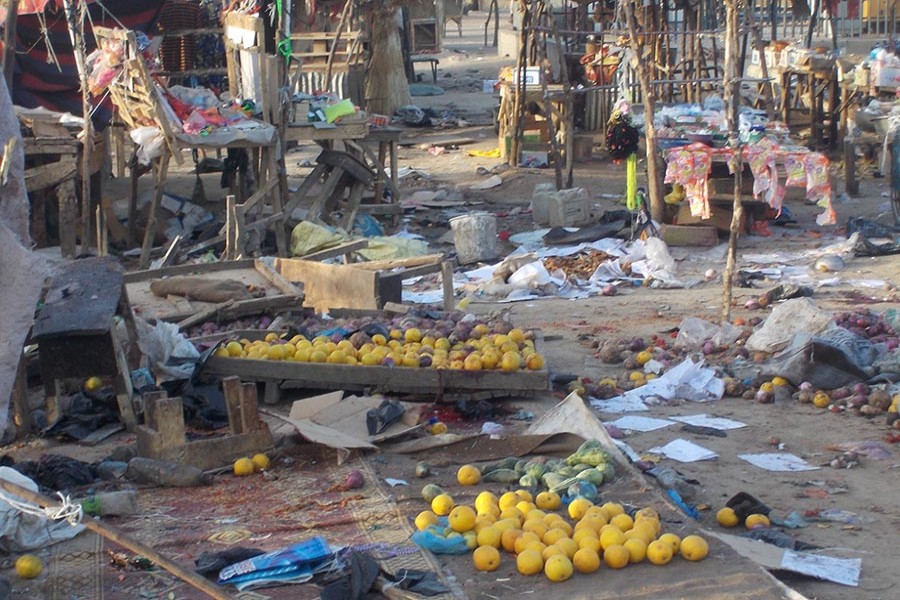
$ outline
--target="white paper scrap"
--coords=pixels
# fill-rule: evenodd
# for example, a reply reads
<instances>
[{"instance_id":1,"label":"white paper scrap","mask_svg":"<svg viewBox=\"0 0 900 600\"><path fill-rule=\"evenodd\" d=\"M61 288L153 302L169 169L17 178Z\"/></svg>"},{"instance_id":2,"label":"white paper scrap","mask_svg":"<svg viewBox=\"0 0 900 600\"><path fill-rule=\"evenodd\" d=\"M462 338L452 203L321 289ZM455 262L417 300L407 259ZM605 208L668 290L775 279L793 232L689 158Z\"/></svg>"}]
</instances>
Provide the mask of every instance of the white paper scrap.
<instances>
[{"instance_id":1,"label":"white paper scrap","mask_svg":"<svg viewBox=\"0 0 900 600\"><path fill-rule=\"evenodd\" d=\"M675 423L666 419L661 419L636 415L627 415L607 424L613 425L623 430L629 430L641 432L648 432L667 427Z\"/></svg>"},{"instance_id":2,"label":"white paper scrap","mask_svg":"<svg viewBox=\"0 0 900 600\"><path fill-rule=\"evenodd\" d=\"M602 412L613 413L622 413L644 411L648 410L647 405L639 398L632 398L623 396L613 398L604 400L593 398L590 399L590 405L594 408Z\"/></svg>"},{"instance_id":3,"label":"white paper scrap","mask_svg":"<svg viewBox=\"0 0 900 600\"><path fill-rule=\"evenodd\" d=\"M722 417L711 417L704 413L693 415L677 416L669 417L674 421L697 426L708 427L719 430L728 430L746 427L746 423Z\"/></svg>"},{"instance_id":4,"label":"white paper scrap","mask_svg":"<svg viewBox=\"0 0 900 600\"><path fill-rule=\"evenodd\" d=\"M717 459L718 455L714 452L687 440L679 438L670 442L664 446L652 448L648 452L663 455L669 458L683 463Z\"/></svg>"},{"instance_id":5,"label":"white paper scrap","mask_svg":"<svg viewBox=\"0 0 900 600\"><path fill-rule=\"evenodd\" d=\"M861 567L861 559L846 559L789 550L785 550L780 566L784 569L840 584L854 587L858 586Z\"/></svg>"},{"instance_id":6,"label":"white paper scrap","mask_svg":"<svg viewBox=\"0 0 900 600\"><path fill-rule=\"evenodd\" d=\"M392 487L401 486L405 486L409 485L407 481L399 479L385 478L385 482Z\"/></svg>"},{"instance_id":7,"label":"white paper scrap","mask_svg":"<svg viewBox=\"0 0 900 600\"><path fill-rule=\"evenodd\" d=\"M808 463L798 456L788 453L762 453L760 454L746 454L738 455L739 458L753 465L768 471L783 472L795 472L815 470L820 468Z\"/></svg>"}]
</instances>

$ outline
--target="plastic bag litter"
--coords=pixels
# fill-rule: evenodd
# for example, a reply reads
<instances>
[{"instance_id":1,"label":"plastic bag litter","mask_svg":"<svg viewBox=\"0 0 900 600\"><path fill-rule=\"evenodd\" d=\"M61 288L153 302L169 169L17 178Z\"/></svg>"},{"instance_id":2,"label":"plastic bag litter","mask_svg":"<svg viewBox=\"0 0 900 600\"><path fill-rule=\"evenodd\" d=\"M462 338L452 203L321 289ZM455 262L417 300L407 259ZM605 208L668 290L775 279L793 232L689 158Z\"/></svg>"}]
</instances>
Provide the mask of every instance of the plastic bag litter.
<instances>
[{"instance_id":1,"label":"plastic bag litter","mask_svg":"<svg viewBox=\"0 0 900 600\"><path fill-rule=\"evenodd\" d=\"M511 275L508 280L508 284L521 288L533 288L551 283L551 276L544 265L542 261L538 260L522 266Z\"/></svg>"},{"instance_id":2,"label":"plastic bag litter","mask_svg":"<svg viewBox=\"0 0 900 600\"><path fill-rule=\"evenodd\" d=\"M832 389L868 378L866 368L871 366L879 354L871 342L854 334L843 328L836 327L825 332L820 336L812 336L806 333L795 334L789 345L769 362L763 370L763 374L781 375L795 385L807 381L817 388Z\"/></svg>"},{"instance_id":3,"label":"plastic bag litter","mask_svg":"<svg viewBox=\"0 0 900 600\"><path fill-rule=\"evenodd\" d=\"M760 329L755 332L748 338L746 346L748 350L773 353L783 349L789 344L796 333L805 333L814 335L834 325L831 313L819 309L813 301L804 297L789 300L774 308Z\"/></svg>"},{"instance_id":4,"label":"plastic bag litter","mask_svg":"<svg viewBox=\"0 0 900 600\"><path fill-rule=\"evenodd\" d=\"M328 228L308 221L302 221L295 226L291 233L290 252L293 257L302 257L313 252L327 249L345 242L349 239L345 232Z\"/></svg>"},{"instance_id":5,"label":"plastic bag litter","mask_svg":"<svg viewBox=\"0 0 900 600\"><path fill-rule=\"evenodd\" d=\"M675 347L697 348L701 346L707 341L711 341L718 346L726 346L731 344L741 336L741 330L737 327L728 323L717 325L696 317L687 317L679 324L679 330L675 342Z\"/></svg>"},{"instance_id":6,"label":"plastic bag litter","mask_svg":"<svg viewBox=\"0 0 900 600\"><path fill-rule=\"evenodd\" d=\"M178 325L159 320L154 327L141 317L135 317L135 325L138 336L138 345L141 351L149 360L154 371L166 379L185 379L191 376L195 367L193 359L199 358L200 354L194 346L179 330ZM189 359L187 364L169 365L170 359Z\"/></svg>"},{"instance_id":7,"label":"plastic bag litter","mask_svg":"<svg viewBox=\"0 0 900 600\"><path fill-rule=\"evenodd\" d=\"M133 130L129 134L133 142L138 146L137 157L142 165L149 165L152 160L161 156L165 140L161 130L157 127L151 127L140 127Z\"/></svg>"},{"instance_id":8,"label":"plastic bag litter","mask_svg":"<svg viewBox=\"0 0 900 600\"><path fill-rule=\"evenodd\" d=\"M4 500L0 500L0 548L7 553L19 553L24 551L44 548L52 544L75 537L85 527L81 524L73 526L64 520L52 521L45 516L26 513L14 507ZM39 491L38 486L34 481L10 467L0 467L0 478L35 492ZM19 502L25 500L10 492L5 493Z\"/></svg>"},{"instance_id":9,"label":"plastic bag litter","mask_svg":"<svg viewBox=\"0 0 900 600\"><path fill-rule=\"evenodd\" d=\"M462 536L450 538L445 538L429 528L424 529L426 530L415 532L411 537L412 541L419 546L426 549L435 554L451 554L458 555L465 554L469 552L466 539Z\"/></svg>"}]
</instances>

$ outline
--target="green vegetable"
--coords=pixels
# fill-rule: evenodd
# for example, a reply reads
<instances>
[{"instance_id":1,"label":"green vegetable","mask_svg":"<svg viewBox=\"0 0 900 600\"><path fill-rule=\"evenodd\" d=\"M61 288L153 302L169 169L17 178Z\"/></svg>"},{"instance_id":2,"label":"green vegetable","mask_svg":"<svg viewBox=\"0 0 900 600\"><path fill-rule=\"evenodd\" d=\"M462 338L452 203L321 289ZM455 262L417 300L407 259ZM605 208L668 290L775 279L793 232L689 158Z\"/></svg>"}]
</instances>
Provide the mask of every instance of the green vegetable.
<instances>
[{"instance_id":1,"label":"green vegetable","mask_svg":"<svg viewBox=\"0 0 900 600\"><path fill-rule=\"evenodd\" d=\"M514 469L520 473L524 473L526 464L528 464L528 461L524 460L519 460L515 465Z\"/></svg>"},{"instance_id":2,"label":"green vegetable","mask_svg":"<svg viewBox=\"0 0 900 600\"><path fill-rule=\"evenodd\" d=\"M594 467L594 466L583 463L579 463L579 464L573 466L572 469L577 473L575 474L580 473L586 470L595 468Z\"/></svg>"},{"instance_id":3,"label":"green vegetable","mask_svg":"<svg viewBox=\"0 0 900 600\"><path fill-rule=\"evenodd\" d=\"M599 487L604 481L604 476L602 471L594 468L590 468L579 473L576 477L579 480L587 481Z\"/></svg>"},{"instance_id":4,"label":"green vegetable","mask_svg":"<svg viewBox=\"0 0 900 600\"><path fill-rule=\"evenodd\" d=\"M579 481L576 477L570 477L560 482L556 485L552 487L549 491L557 493L565 492L568 488Z\"/></svg>"},{"instance_id":5,"label":"green vegetable","mask_svg":"<svg viewBox=\"0 0 900 600\"><path fill-rule=\"evenodd\" d=\"M520 473L512 469L497 469L482 476L482 480L486 482L501 483L514 483L518 482L521 476Z\"/></svg>"},{"instance_id":6,"label":"green vegetable","mask_svg":"<svg viewBox=\"0 0 900 600\"><path fill-rule=\"evenodd\" d=\"M616 475L615 468L612 462L608 462L603 464L596 467L597 470L603 472L604 482L610 482L614 479Z\"/></svg>"},{"instance_id":7,"label":"green vegetable","mask_svg":"<svg viewBox=\"0 0 900 600\"><path fill-rule=\"evenodd\" d=\"M514 457L510 457L484 465L481 469L482 476L492 471L503 469L513 469L518 461L518 459Z\"/></svg>"},{"instance_id":8,"label":"green vegetable","mask_svg":"<svg viewBox=\"0 0 900 600\"><path fill-rule=\"evenodd\" d=\"M546 487L551 490L556 487L567 479L566 477L562 476L557 473L553 472L547 472L542 476L541 480Z\"/></svg>"},{"instance_id":9,"label":"green vegetable","mask_svg":"<svg viewBox=\"0 0 900 600\"><path fill-rule=\"evenodd\" d=\"M610 461L611 457L608 451L603 448L601 442L595 440L591 440L584 443L575 453L568 457L566 461L569 466L581 463L585 463L594 467Z\"/></svg>"},{"instance_id":10,"label":"green vegetable","mask_svg":"<svg viewBox=\"0 0 900 600\"><path fill-rule=\"evenodd\" d=\"M529 475L531 475L537 479L539 479L546 471L546 465L533 461L529 461L524 467L524 472Z\"/></svg>"},{"instance_id":11,"label":"green vegetable","mask_svg":"<svg viewBox=\"0 0 900 600\"><path fill-rule=\"evenodd\" d=\"M519 485L524 488L537 487L539 483L539 479L535 476L527 473L519 479Z\"/></svg>"}]
</instances>

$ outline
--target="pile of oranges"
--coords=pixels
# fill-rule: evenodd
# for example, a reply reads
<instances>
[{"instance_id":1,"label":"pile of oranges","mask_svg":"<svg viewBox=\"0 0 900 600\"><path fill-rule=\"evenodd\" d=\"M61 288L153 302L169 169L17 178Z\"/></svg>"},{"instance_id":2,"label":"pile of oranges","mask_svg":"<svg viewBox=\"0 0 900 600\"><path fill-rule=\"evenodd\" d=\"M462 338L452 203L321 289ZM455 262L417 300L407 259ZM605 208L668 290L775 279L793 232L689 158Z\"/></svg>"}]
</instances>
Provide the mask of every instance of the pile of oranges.
<instances>
[{"instance_id":1,"label":"pile of oranges","mask_svg":"<svg viewBox=\"0 0 900 600\"><path fill-rule=\"evenodd\" d=\"M356 336L335 341L331 337L320 335L310 339L300 334L287 339L271 332L262 340L243 339L230 341L218 347L214 353L216 357L259 360L373 366L397 366L417 368L453 369L471 371L498 370L514 372L522 369L536 371L544 368L544 359L535 349L534 340L521 329L512 329L507 334L491 333L487 325L479 324L474 327L477 337L463 341L451 342L449 338L424 335L418 328L389 330L388 335Z\"/></svg>"},{"instance_id":2,"label":"pile of oranges","mask_svg":"<svg viewBox=\"0 0 900 600\"><path fill-rule=\"evenodd\" d=\"M567 505L564 516L557 512L563 505L557 493L545 491L534 497L528 490L520 489L497 496L488 490L479 493L472 506L456 506L451 495L443 493L432 498L430 509L420 512L414 520L419 531L430 530L446 538L463 537L471 550L475 568L480 571L495 571L504 559L501 551L514 556L518 573L528 576L542 573L552 582L566 581L576 572L586 574L596 572L604 563L607 568L618 569L645 561L655 565L665 565L678 555L688 561L700 561L708 555L709 548L705 539L698 535L688 535L682 539L676 534L663 532L658 513L653 508L642 508L630 516L621 504L612 502L596 505L580 496ZM471 478L471 473L458 473L459 481ZM446 527L442 527L441 517L446 517Z\"/></svg>"}]
</instances>

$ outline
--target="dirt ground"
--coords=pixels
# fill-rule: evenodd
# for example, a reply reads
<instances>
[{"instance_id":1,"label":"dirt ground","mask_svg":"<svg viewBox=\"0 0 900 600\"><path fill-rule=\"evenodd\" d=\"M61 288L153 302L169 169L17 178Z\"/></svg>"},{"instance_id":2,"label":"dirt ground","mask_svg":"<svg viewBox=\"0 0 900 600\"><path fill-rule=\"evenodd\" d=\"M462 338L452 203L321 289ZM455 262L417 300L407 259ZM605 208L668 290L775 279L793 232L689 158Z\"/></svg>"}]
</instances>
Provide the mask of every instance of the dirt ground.
<instances>
[{"instance_id":1,"label":"dirt ground","mask_svg":"<svg viewBox=\"0 0 900 600\"><path fill-rule=\"evenodd\" d=\"M881 441L890 430L882 420L829 412L793 402L764 405L737 398L726 398L709 404L654 407L645 415L663 417L704 412L748 423L746 428L729 431L726 438L687 435L674 427L629 436L624 440L639 453L681 436L717 452L718 460L685 464L663 459L664 463L699 481L696 503L710 507L702 512L701 525L716 530L715 511L737 492L749 492L780 514L834 508L855 512L869 522L851 528L838 523L819 523L787 532L798 540L821 547L824 554L862 559L862 573L858 589L786 575L784 581L806 597L824 600L876 600L896 597L896 537L900 532L900 518L896 510L899 460L895 449L888 461L865 460L854 469L838 470L828 466L805 473L767 473L736 458L739 453L770 451L775 436L785 448L814 464L826 464L836 454L826 446L851 441ZM481 80L495 78L499 65L513 62L482 47L483 12L465 17L463 38L450 31L439 59L438 84L447 89L444 95L412 99L419 106L452 111L473 124L466 128L406 130L403 138L415 144L401 147L399 164L427 171L431 178L402 181L401 196L405 198L417 191L446 189L501 215L498 228L516 232L533 229L529 215L516 214L516 208L526 208L535 184L554 180L552 170L509 170L501 173L503 185L480 193L468 188L486 177L477 170L497 168L499 160L468 157L467 150L489 150L498 144L489 120L497 99L481 92ZM717 322L721 314L723 253L673 247L680 274L702 276L712 268L714 276L692 289L622 288L617 296L571 301L553 298L502 305L515 325L542 330L545 340L544 351L551 371L595 380L620 374L621 368L602 364L594 355L594 343L621 337L664 335L689 315ZM788 204L798 223L786 228L773 227L771 237L743 236L739 245L739 266L748 266L740 257L748 253L779 252L793 255L843 240L842 225L849 217L862 216L890 223L887 179L864 178L859 197L837 201L838 227L817 227L814 219L819 209L796 200ZM862 306L878 311L900 308L896 287L899 258L887 257L850 259L837 285L816 288L813 298L819 307L839 312ZM598 144L590 162L576 164L575 184L590 191L597 211L620 208L625 184L620 168L612 164ZM52 450L90 461L101 457L128 438L117 437L97 448L61 447L44 440L32 440L3 449L18 459ZM431 211L404 215L402 226L436 241L446 230L447 213ZM761 294L771 281L755 289L735 288L734 318L766 317L767 312L744 310L744 302ZM297 185L309 168L300 165L315 156L316 148L300 148L287 155L292 184ZM514 411L522 407L539 415L559 399L549 396L505 403ZM222 210L221 195L214 175L204 176L209 209ZM189 195L195 181L190 173L173 176L174 191ZM465 587L472 598L503 597L502 588ZM473 141L435 156L426 149L462 138ZM498 310L497 304L476 299L468 307L479 314ZM125 197L127 181L111 182L105 189L115 197ZM883 280L885 284L875 289L860 287L859 280ZM835 193L845 191L836 168ZM284 402L273 409L286 414L290 404ZM602 420L614 420L620 415L597 413ZM508 432L522 425L504 420ZM819 281L827 275L813 273Z\"/></svg>"}]
</instances>

